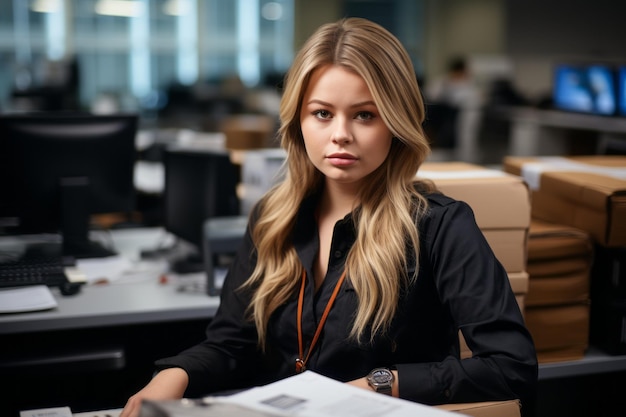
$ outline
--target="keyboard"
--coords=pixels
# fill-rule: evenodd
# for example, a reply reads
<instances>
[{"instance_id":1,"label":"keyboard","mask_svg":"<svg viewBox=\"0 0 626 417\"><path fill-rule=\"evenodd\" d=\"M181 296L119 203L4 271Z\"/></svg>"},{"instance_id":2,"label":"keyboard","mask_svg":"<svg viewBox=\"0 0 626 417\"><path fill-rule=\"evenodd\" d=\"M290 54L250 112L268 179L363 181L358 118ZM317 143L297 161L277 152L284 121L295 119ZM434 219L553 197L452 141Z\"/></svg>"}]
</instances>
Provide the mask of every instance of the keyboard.
<instances>
[{"instance_id":1,"label":"keyboard","mask_svg":"<svg viewBox=\"0 0 626 417\"><path fill-rule=\"evenodd\" d=\"M25 286L34 285L45 285L51 287L58 287L67 289L74 284L81 284L85 282L76 271L74 267L76 261L71 257L37 257L35 258L24 258L0 261L0 288Z\"/></svg>"}]
</instances>

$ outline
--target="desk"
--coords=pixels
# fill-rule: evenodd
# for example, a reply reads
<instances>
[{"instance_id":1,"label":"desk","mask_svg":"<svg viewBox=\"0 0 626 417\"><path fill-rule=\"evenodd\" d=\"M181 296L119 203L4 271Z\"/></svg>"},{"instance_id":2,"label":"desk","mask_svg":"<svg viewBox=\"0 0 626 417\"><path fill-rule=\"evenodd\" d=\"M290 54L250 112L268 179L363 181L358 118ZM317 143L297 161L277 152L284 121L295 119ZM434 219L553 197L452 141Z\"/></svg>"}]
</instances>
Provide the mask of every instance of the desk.
<instances>
[{"instance_id":1,"label":"desk","mask_svg":"<svg viewBox=\"0 0 626 417\"><path fill-rule=\"evenodd\" d=\"M101 285L85 285L77 296L62 296L56 290L52 290L58 303L58 308L48 311L4 315L0 316L0 336L34 332L65 330L76 330L99 327L158 323L183 320L210 319L215 313L219 304L219 297L210 297L200 291L188 292L179 292L177 284L158 284L158 276L151 281L136 283Z\"/></svg>"},{"instance_id":2,"label":"desk","mask_svg":"<svg viewBox=\"0 0 626 417\"><path fill-rule=\"evenodd\" d=\"M55 289L51 289L59 307L47 311L0 315L0 373L13 382L3 390L3 397L11 400L0 402L0 416L17 416L17 410L69 405L75 412L119 407L148 380L153 370L153 361L159 358L172 355L203 339L204 329L219 306L219 297L208 297L203 290L179 291L181 281L203 277L174 277L166 284L161 284L157 268L148 271L145 277L135 275L128 282L123 279L104 285L86 284L76 296L63 296ZM157 229L132 229L113 231L109 237L118 251L136 261L140 249L153 248L162 238L163 230ZM5 249L9 243L3 241L0 250Z\"/></svg>"}]
</instances>

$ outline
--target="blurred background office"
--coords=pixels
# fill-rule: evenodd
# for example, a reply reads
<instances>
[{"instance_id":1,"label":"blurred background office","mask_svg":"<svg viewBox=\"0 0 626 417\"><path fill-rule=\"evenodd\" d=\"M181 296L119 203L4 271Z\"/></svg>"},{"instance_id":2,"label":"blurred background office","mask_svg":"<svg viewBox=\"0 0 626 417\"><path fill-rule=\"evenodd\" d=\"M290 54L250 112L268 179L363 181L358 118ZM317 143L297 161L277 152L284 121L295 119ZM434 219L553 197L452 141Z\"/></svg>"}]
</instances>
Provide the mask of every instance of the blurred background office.
<instances>
[{"instance_id":1,"label":"blurred background office","mask_svg":"<svg viewBox=\"0 0 626 417\"><path fill-rule=\"evenodd\" d=\"M216 131L225 115L241 113L263 113L276 116L281 78L289 66L295 51L318 25L345 16L363 16L383 24L400 38L412 57L418 78L425 87L444 73L452 57L463 57L483 104L492 102L544 106L550 105L553 68L559 62L571 60L613 62L625 60L622 40L626 38L626 28L620 20L626 12L626 3L612 0L553 2L525 0L254 0L0 0L0 112L40 110L85 110L94 112L137 111L142 115L142 127L176 127L204 131ZM476 162L490 162L479 155L470 155L466 152L452 156Z\"/></svg>"}]
</instances>

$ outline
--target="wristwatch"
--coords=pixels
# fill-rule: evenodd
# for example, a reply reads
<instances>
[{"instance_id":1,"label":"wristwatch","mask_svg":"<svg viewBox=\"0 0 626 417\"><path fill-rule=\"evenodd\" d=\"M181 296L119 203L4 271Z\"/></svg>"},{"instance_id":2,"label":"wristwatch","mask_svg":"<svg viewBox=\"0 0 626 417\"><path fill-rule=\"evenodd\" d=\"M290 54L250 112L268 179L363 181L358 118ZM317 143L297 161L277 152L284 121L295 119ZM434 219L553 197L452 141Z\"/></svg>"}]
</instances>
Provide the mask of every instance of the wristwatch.
<instances>
[{"instance_id":1,"label":"wristwatch","mask_svg":"<svg viewBox=\"0 0 626 417\"><path fill-rule=\"evenodd\" d=\"M391 370L387 368L375 368L370 372L366 378L368 383L376 392L383 393L388 395L392 395L392 388L394 380L394 376Z\"/></svg>"}]
</instances>

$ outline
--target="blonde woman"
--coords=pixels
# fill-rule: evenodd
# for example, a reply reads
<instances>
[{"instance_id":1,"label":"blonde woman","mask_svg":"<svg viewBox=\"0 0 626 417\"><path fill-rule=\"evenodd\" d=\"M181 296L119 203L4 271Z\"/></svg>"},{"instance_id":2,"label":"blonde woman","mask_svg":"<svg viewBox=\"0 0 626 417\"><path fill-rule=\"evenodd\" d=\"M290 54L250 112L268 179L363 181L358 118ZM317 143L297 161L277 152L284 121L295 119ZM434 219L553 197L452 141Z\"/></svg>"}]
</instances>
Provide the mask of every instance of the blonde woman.
<instances>
[{"instance_id":1,"label":"blonde woman","mask_svg":"<svg viewBox=\"0 0 626 417\"><path fill-rule=\"evenodd\" d=\"M383 28L365 19L351 18L322 26L303 46L286 77L281 106L280 142L287 152L286 179L263 198L252 213L244 241L226 279L219 310L207 330L206 341L173 357L157 361L158 372L149 384L129 400L121 417L137 416L141 399L176 399L271 382L308 369L342 381L390 395L429 404L518 398L524 400L531 397L537 375L536 354L505 272L479 230L469 206L437 193L428 183L415 182L416 172L430 151L423 129L424 107L409 56L396 38ZM470 359L460 359L458 332L460 328L474 356Z\"/></svg>"}]
</instances>

